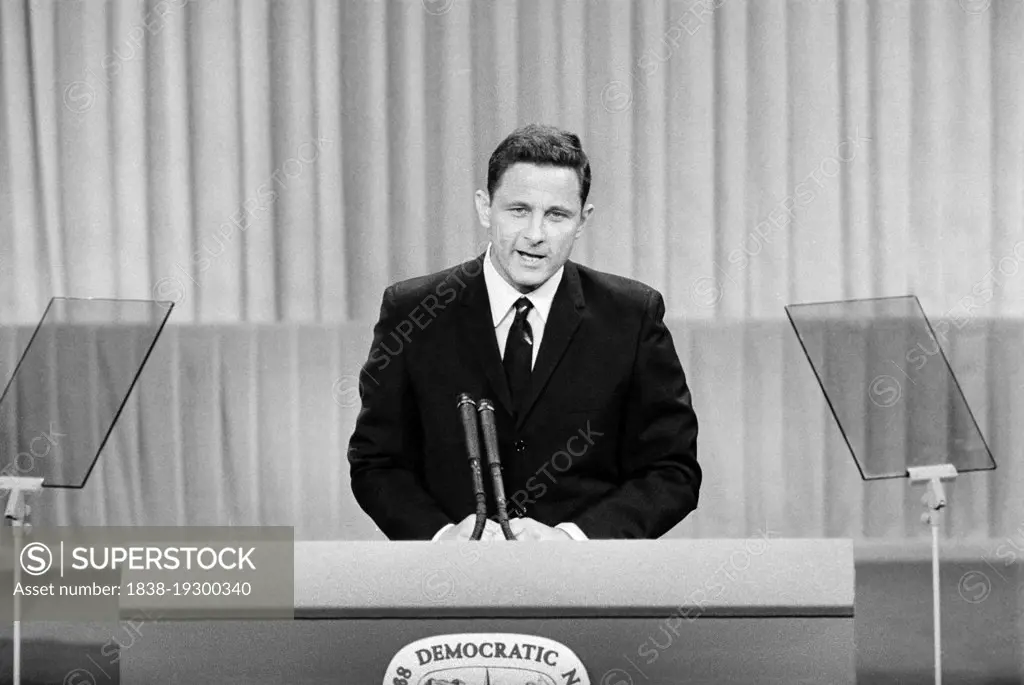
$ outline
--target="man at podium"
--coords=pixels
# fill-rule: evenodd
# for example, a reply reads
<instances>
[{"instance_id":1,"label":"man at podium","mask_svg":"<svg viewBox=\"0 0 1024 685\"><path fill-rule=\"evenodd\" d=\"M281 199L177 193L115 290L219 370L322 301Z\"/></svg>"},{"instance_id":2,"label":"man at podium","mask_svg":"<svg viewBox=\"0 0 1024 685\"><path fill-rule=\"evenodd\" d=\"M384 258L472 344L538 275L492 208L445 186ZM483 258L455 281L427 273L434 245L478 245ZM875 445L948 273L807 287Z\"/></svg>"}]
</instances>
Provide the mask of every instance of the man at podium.
<instances>
[{"instance_id":1,"label":"man at podium","mask_svg":"<svg viewBox=\"0 0 1024 685\"><path fill-rule=\"evenodd\" d=\"M487 190L477 190L475 200L480 223L489 231L490 243L483 254L456 267L391 285L385 291L371 349L360 376L361 408L349 446L352 490L360 505L389 539L436 540L468 539L474 524L475 498L456 398L462 393L493 401L511 527L517 539L657 538L696 508L702 476L696 453L698 425L684 373L664 318L662 294L642 283L591 269L568 259L595 207L586 203L592 176L589 162L576 134L534 124L515 131L495 148L488 165ZM490 520L483 535L501 537L499 527Z\"/></svg>"}]
</instances>

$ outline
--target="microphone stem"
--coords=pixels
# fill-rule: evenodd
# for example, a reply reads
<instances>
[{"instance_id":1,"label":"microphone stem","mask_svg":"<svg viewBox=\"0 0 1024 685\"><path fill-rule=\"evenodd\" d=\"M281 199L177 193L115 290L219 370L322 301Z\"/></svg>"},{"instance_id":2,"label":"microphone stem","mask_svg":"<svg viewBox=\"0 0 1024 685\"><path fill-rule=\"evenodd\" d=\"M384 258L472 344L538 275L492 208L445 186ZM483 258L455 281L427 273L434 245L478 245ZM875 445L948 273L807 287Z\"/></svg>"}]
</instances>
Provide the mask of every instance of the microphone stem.
<instances>
[{"instance_id":1,"label":"microphone stem","mask_svg":"<svg viewBox=\"0 0 1024 685\"><path fill-rule=\"evenodd\" d=\"M501 472L501 467L493 405L489 400L481 399L478 407L484 438L484 446L490 467L498 512L499 524L506 539L514 540L515 536L510 527Z\"/></svg>"},{"instance_id":2,"label":"microphone stem","mask_svg":"<svg viewBox=\"0 0 1024 685\"><path fill-rule=\"evenodd\" d=\"M461 415L464 431L467 451L470 463L476 503L476 518L473 531L470 536L470 540L479 541L486 526L487 516L487 503L482 474L477 414L475 410L476 404L468 393L461 393L457 405Z\"/></svg>"}]
</instances>

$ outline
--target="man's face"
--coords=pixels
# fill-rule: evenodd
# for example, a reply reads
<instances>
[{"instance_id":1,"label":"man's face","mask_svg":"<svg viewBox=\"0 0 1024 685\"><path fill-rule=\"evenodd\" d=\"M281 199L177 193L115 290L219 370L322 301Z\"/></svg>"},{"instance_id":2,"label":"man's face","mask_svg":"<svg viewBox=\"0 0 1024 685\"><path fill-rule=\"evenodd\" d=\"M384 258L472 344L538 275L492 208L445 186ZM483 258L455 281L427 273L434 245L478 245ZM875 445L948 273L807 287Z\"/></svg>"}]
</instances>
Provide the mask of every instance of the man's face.
<instances>
[{"instance_id":1,"label":"man's face","mask_svg":"<svg viewBox=\"0 0 1024 685\"><path fill-rule=\"evenodd\" d=\"M522 293L529 293L547 281L569 258L576 240L581 235L586 222L593 210L593 205L581 207L579 180L575 171L570 168L517 163L506 170L492 198L483 189L476 192L476 206L481 224L490 230L492 263L505 280Z\"/></svg>"}]
</instances>

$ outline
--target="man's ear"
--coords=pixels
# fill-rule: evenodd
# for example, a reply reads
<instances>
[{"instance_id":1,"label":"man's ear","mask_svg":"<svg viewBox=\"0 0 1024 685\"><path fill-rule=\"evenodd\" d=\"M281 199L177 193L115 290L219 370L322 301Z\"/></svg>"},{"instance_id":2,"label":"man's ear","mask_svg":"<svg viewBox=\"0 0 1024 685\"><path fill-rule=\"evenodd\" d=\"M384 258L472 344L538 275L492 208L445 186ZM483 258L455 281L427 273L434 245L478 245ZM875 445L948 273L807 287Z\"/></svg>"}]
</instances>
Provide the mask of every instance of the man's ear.
<instances>
[{"instance_id":1,"label":"man's ear","mask_svg":"<svg viewBox=\"0 0 1024 685\"><path fill-rule=\"evenodd\" d=\"M581 212L581 217L579 225L576 230L575 237L577 239L581 236L594 210L594 204L586 205Z\"/></svg>"},{"instance_id":2,"label":"man's ear","mask_svg":"<svg viewBox=\"0 0 1024 685\"><path fill-rule=\"evenodd\" d=\"M475 194L475 204L480 224L485 228L490 229L491 225L491 205L489 195L485 190L477 190Z\"/></svg>"}]
</instances>

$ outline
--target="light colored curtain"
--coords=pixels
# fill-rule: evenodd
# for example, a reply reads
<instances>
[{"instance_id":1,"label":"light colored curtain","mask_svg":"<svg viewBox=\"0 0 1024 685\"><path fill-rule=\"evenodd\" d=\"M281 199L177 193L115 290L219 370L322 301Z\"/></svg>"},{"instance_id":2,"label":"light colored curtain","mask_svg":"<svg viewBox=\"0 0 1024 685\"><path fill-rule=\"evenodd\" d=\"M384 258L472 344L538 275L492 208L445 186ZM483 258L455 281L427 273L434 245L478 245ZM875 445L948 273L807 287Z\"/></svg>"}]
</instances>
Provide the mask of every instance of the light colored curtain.
<instances>
[{"instance_id":1,"label":"light colored curtain","mask_svg":"<svg viewBox=\"0 0 1024 685\"><path fill-rule=\"evenodd\" d=\"M1020 263L1024 258L1024 6L1017 0L680 0L503 0L483 2L464 0L191 0L2 0L0 12L0 321L34 321L51 295L179 299L178 322L324 322L372 319L386 284L468 258L482 249L470 196L485 183L486 158L515 125L541 120L579 131L593 160L595 217L575 256L584 263L647 281L664 292L670 313L686 317L779 318L787 302L917 293L931 314L970 308L975 315L1022 315L1024 300Z\"/></svg>"},{"instance_id":2,"label":"light colored curtain","mask_svg":"<svg viewBox=\"0 0 1024 685\"><path fill-rule=\"evenodd\" d=\"M916 292L929 314L957 321L958 347L949 349L1001 469L957 482L953 532L986 538L1010 533L1024 516L1012 487L1021 483L1019 322L1024 313L1024 11L1020 0L592 0L393 0L150 0L0 0L0 322L8 326L0 366L6 379L27 329L52 295L173 299L173 320L86 491L46 495L56 523L291 523L306 537L367 537L374 530L351 500L343 454L355 409L338 405L336 384L364 358L383 289L391 282L445 267L478 254L485 243L471 207L493 147L517 125L538 120L578 131L592 159L597 212L575 255L580 262L642 280L662 290L702 417L702 457L709 474L700 509L678 535L751 535L769 525L792 535L848 534L887 538L917 535L919 504L903 482L863 486L784 319L783 304Z\"/></svg>"}]
</instances>

